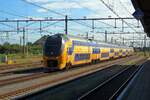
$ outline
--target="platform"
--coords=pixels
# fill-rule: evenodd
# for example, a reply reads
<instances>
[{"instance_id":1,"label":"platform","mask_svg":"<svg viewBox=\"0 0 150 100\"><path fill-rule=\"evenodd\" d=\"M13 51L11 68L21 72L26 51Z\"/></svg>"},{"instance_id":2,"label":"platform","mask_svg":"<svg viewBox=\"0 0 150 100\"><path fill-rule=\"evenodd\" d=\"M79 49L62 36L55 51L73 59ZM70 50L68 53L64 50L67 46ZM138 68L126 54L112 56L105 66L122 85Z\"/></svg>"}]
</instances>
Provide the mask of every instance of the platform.
<instances>
[{"instance_id":1,"label":"platform","mask_svg":"<svg viewBox=\"0 0 150 100\"><path fill-rule=\"evenodd\" d=\"M141 67L140 69L130 82L118 98L117 100L150 100L150 59L148 59Z\"/></svg>"}]
</instances>

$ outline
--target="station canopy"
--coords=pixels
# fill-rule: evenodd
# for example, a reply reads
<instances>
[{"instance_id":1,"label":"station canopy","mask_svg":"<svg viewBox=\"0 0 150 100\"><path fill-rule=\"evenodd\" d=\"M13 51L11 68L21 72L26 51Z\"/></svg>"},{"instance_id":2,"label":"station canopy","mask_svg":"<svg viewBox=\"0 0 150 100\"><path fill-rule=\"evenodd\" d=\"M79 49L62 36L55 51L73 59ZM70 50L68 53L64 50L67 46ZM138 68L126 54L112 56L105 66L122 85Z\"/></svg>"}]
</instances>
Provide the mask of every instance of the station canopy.
<instances>
[{"instance_id":1,"label":"station canopy","mask_svg":"<svg viewBox=\"0 0 150 100\"><path fill-rule=\"evenodd\" d=\"M150 0L131 0L136 11L135 11L133 15L134 15L135 18L140 20L144 28L144 30L147 34L148 37L150 37Z\"/></svg>"}]
</instances>

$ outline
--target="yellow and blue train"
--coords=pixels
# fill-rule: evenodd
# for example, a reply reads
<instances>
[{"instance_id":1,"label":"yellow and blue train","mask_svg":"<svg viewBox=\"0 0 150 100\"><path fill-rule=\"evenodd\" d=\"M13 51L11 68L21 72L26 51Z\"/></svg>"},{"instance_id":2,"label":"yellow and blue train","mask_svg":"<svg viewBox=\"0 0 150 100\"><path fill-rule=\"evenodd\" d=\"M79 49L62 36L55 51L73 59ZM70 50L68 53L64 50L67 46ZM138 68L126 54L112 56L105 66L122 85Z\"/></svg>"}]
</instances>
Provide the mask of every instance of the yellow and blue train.
<instances>
[{"instance_id":1,"label":"yellow and blue train","mask_svg":"<svg viewBox=\"0 0 150 100\"><path fill-rule=\"evenodd\" d=\"M86 39L76 37L63 34L54 34L56 35L49 36L46 40L44 46L43 60L45 66L50 68L51 69L60 69L58 70L67 69L71 67L71 66L83 64L92 63L106 60L119 58L121 57L125 57L133 54L134 53L134 49L132 47L113 45L115 44L110 44L98 42L91 41Z\"/></svg>"}]
</instances>

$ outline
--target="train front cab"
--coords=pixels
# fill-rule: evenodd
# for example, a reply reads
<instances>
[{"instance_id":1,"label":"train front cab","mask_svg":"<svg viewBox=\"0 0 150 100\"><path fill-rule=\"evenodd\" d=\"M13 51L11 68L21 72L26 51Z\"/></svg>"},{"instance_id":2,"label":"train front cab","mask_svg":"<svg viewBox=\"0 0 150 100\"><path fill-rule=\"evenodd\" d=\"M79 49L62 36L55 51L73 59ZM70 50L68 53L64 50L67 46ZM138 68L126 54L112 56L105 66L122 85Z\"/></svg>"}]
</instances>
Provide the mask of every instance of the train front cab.
<instances>
[{"instance_id":1,"label":"train front cab","mask_svg":"<svg viewBox=\"0 0 150 100\"><path fill-rule=\"evenodd\" d=\"M67 51L67 47L66 42L67 42L66 38L63 37L65 36L58 34L56 35L55 35L48 37L46 41L44 46L44 50L42 51L44 51L43 58L44 64L47 68L55 70L58 70L56 69L60 70L64 69L66 65Z\"/></svg>"}]
</instances>

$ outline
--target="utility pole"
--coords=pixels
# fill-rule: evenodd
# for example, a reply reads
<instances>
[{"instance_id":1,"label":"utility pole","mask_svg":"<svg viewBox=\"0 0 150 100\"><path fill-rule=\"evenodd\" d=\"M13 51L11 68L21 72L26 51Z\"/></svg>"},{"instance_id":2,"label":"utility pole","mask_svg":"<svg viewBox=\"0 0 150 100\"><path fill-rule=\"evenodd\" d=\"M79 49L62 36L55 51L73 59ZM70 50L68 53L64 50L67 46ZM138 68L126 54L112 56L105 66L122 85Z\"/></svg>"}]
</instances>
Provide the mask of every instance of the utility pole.
<instances>
[{"instance_id":1,"label":"utility pole","mask_svg":"<svg viewBox=\"0 0 150 100\"><path fill-rule=\"evenodd\" d=\"M29 53L28 50L29 52L28 40L28 27L27 29L28 26L26 24L26 53L27 57ZM26 23L28 23L27 21Z\"/></svg>"},{"instance_id":2,"label":"utility pole","mask_svg":"<svg viewBox=\"0 0 150 100\"><path fill-rule=\"evenodd\" d=\"M95 25L94 24L94 20L92 20L92 30L94 33Z\"/></svg>"},{"instance_id":3,"label":"utility pole","mask_svg":"<svg viewBox=\"0 0 150 100\"><path fill-rule=\"evenodd\" d=\"M20 54L22 50L21 51L22 47L22 37L20 35Z\"/></svg>"},{"instance_id":4,"label":"utility pole","mask_svg":"<svg viewBox=\"0 0 150 100\"><path fill-rule=\"evenodd\" d=\"M123 46L124 44L124 36L123 38Z\"/></svg>"},{"instance_id":5,"label":"utility pole","mask_svg":"<svg viewBox=\"0 0 150 100\"><path fill-rule=\"evenodd\" d=\"M117 40L115 40L115 44L117 44Z\"/></svg>"},{"instance_id":6,"label":"utility pole","mask_svg":"<svg viewBox=\"0 0 150 100\"><path fill-rule=\"evenodd\" d=\"M17 34L19 34L19 21L17 21Z\"/></svg>"},{"instance_id":7,"label":"utility pole","mask_svg":"<svg viewBox=\"0 0 150 100\"><path fill-rule=\"evenodd\" d=\"M146 56L146 35L144 35L144 56Z\"/></svg>"},{"instance_id":8,"label":"utility pole","mask_svg":"<svg viewBox=\"0 0 150 100\"><path fill-rule=\"evenodd\" d=\"M122 18L122 32L124 32L124 22Z\"/></svg>"},{"instance_id":9,"label":"utility pole","mask_svg":"<svg viewBox=\"0 0 150 100\"><path fill-rule=\"evenodd\" d=\"M111 37L111 43L113 43L113 37Z\"/></svg>"},{"instance_id":10,"label":"utility pole","mask_svg":"<svg viewBox=\"0 0 150 100\"><path fill-rule=\"evenodd\" d=\"M105 42L107 42L107 31L105 31Z\"/></svg>"},{"instance_id":11,"label":"utility pole","mask_svg":"<svg viewBox=\"0 0 150 100\"><path fill-rule=\"evenodd\" d=\"M94 34L92 37L92 40L94 40Z\"/></svg>"},{"instance_id":12,"label":"utility pole","mask_svg":"<svg viewBox=\"0 0 150 100\"><path fill-rule=\"evenodd\" d=\"M86 38L89 39L89 33L87 31L86 36Z\"/></svg>"},{"instance_id":13,"label":"utility pole","mask_svg":"<svg viewBox=\"0 0 150 100\"><path fill-rule=\"evenodd\" d=\"M40 34L42 37L42 21L40 21Z\"/></svg>"},{"instance_id":14,"label":"utility pole","mask_svg":"<svg viewBox=\"0 0 150 100\"><path fill-rule=\"evenodd\" d=\"M23 38L22 36L23 40L23 59L25 56L25 28L23 28Z\"/></svg>"},{"instance_id":15,"label":"utility pole","mask_svg":"<svg viewBox=\"0 0 150 100\"><path fill-rule=\"evenodd\" d=\"M40 34L42 38L42 21L40 21ZM41 54L43 54L43 45L41 48Z\"/></svg>"},{"instance_id":16,"label":"utility pole","mask_svg":"<svg viewBox=\"0 0 150 100\"><path fill-rule=\"evenodd\" d=\"M68 32L68 16L66 14L65 19L65 33L67 36Z\"/></svg>"},{"instance_id":17,"label":"utility pole","mask_svg":"<svg viewBox=\"0 0 150 100\"><path fill-rule=\"evenodd\" d=\"M134 31L133 34L133 48L134 46L134 41L135 43L134 38Z\"/></svg>"},{"instance_id":18,"label":"utility pole","mask_svg":"<svg viewBox=\"0 0 150 100\"><path fill-rule=\"evenodd\" d=\"M9 39L9 32L6 32L6 38Z\"/></svg>"},{"instance_id":19,"label":"utility pole","mask_svg":"<svg viewBox=\"0 0 150 100\"><path fill-rule=\"evenodd\" d=\"M116 18L115 20L115 23L114 28L117 28L116 22Z\"/></svg>"},{"instance_id":20,"label":"utility pole","mask_svg":"<svg viewBox=\"0 0 150 100\"><path fill-rule=\"evenodd\" d=\"M146 35L144 35L144 47L146 47Z\"/></svg>"}]
</instances>

